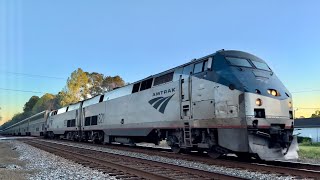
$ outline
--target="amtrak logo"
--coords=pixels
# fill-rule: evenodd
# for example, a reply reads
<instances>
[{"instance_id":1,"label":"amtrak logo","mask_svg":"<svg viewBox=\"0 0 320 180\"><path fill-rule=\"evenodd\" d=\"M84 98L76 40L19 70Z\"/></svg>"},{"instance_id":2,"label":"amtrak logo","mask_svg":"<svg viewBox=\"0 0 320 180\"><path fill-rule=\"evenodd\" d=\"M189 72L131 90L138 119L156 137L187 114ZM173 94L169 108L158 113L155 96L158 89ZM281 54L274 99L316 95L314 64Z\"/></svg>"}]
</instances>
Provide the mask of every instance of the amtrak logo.
<instances>
[{"instance_id":1,"label":"amtrak logo","mask_svg":"<svg viewBox=\"0 0 320 180\"><path fill-rule=\"evenodd\" d=\"M175 88L170 88L165 90L164 90L153 93L153 96L163 95L168 93L172 93L175 92Z\"/></svg>"},{"instance_id":2,"label":"amtrak logo","mask_svg":"<svg viewBox=\"0 0 320 180\"><path fill-rule=\"evenodd\" d=\"M173 95L166 97L157 97L150 100L149 103L150 105L154 105L152 106L159 111L159 112L164 113L165 110L168 103L173 96L174 94Z\"/></svg>"}]
</instances>

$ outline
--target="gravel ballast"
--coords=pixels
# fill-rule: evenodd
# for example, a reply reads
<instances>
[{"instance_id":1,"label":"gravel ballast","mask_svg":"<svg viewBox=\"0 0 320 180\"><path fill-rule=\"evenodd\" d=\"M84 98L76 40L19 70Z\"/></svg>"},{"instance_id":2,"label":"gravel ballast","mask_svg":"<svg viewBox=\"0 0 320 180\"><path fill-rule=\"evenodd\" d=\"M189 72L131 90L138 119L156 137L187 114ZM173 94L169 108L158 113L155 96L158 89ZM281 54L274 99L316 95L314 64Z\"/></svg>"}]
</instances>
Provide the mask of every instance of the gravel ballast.
<instances>
[{"instance_id":1,"label":"gravel ballast","mask_svg":"<svg viewBox=\"0 0 320 180\"><path fill-rule=\"evenodd\" d=\"M272 180L276 179L280 180L285 179L293 179L293 177L289 176L280 176L276 174L265 174L258 172L254 172L246 170L242 170L230 168L222 167L220 166L210 165L198 162L194 162L178 159L172 159L164 157L158 156L154 156L140 153L118 150L112 149L105 147L100 147L88 145L71 143L70 142L52 141L43 140L43 141L60 144L87 149L99 151L103 152L117 154L132 157L144 159L152 161L161 162L170 164L202 170L230 175L236 176L249 179L268 179Z\"/></svg>"},{"instance_id":2,"label":"gravel ballast","mask_svg":"<svg viewBox=\"0 0 320 180\"><path fill-rule=\"evenodd\" d=\"M10 141L11 144L19 154L19 159L26 162L26 166L24 167L26 170L34 172L28 175L27 179L37 180L48 179L109 179L113 180L114 178L100 172L81 165L52 154L31 146L21 142L15 141Z\"/></svg>"}]
</instances>

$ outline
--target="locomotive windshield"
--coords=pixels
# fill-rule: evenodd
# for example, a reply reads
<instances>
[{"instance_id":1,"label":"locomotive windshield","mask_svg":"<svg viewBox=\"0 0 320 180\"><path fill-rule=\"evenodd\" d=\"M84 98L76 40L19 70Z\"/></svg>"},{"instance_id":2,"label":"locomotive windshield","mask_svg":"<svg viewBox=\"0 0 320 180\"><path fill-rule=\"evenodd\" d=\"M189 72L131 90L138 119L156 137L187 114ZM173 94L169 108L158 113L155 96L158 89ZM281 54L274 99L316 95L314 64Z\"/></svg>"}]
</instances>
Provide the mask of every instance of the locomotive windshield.
<instances>
[{"instance_id":1,"label":"locomotive windshield","mask_svg":"<svg viewBox=\"0 0 320 180\"><path fill-rule=\"evenodd\" d=\"M252 66L247 59L238 58L232 57L226 57L226 59L231 65L238 66L247 67L251 67L252 69Z\"/></svg>"},{"instance_id":2,"label":"locomotive windshield","mask_svg":"<svg viewBox=\"0 0 320 180\"><path fill-rule=\"evenodd\" d=\"M257 67L257 68L262 70L271 71L271 70L268 66L268 65L262 62L254 61L251 62Z\"/></svg>"},{"instance_id":3,"label":"locomotive windshield","mask_svg":"<svg viewBox=\"0 0 320 180\"><path fill-rule=\"evenodd\" d=\"M229 65L236 66L245 67L261 69L262 70L271 71L271 70L266 63L262 62L254 61L256 60L251 60L252 64L251 65L250 60L242 58L230 57L226 57L226 60L231 64Z\"/></svg>"}]
</instances>

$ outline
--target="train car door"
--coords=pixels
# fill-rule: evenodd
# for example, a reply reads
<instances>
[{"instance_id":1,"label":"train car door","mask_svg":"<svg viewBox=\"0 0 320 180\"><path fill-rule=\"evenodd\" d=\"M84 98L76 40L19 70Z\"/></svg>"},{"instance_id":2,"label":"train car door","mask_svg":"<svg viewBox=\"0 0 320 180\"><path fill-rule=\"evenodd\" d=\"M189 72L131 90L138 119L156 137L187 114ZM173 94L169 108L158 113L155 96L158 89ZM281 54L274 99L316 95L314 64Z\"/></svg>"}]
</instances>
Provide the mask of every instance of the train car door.
<instances>
[{"instance_id":1,"label":"train car door","mask_svg":"<svg viewBox=\"0 0 320 180\"><path fill-rule=\"evenodd\" d=\"M79 125L81 125L79 121L79 109L77 109L75 115L75 124L77 128L75 129L77 130L81 130L81 126Z\"/></svg>"},{"instance_id":2,"label":"train car door","mask_svg":"<svg viewBox=\"0 0 320 180\"><path fill-rule=\"evenodd\" d=\"M180 90L181 108L181 119L184 120L188 120L192 119L191 105L191 89L192 91L191 84L192 86L191 79L192 81L191 76L193 69L193 64L192 64L185 66L183 69L183 73L180 77Z\"/></svg>"},{"instance_id":3,"label":"train car door","mask_svg":"<svg viewBox=\"0 0 320 180\"><path fill-rule=\"evenodd\" d=\"M77 108L76 115L77 113L76 118L77 116L76 123L78 128L78 132L79 134L81 139L85 138L84 137L84 122L85 112L85 108L81 107L83 106L83 101L81 102L80 103L78 110Z\"/></svg>"}]
</instances>

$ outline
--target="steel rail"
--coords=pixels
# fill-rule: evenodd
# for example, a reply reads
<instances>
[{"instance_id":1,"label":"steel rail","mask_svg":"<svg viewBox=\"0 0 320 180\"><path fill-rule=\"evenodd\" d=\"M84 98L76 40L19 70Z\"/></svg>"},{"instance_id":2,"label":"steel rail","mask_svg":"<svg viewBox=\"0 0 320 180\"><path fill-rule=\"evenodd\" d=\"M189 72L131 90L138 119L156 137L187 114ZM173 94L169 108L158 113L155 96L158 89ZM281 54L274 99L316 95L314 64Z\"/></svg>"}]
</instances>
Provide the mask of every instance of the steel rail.
<instances>
[{"instance_id":1,"label":"steel rail","mask_svg":"<svg viewBox=\"0 0 320 180\"><path fill-rule=\"evenodd\" d=\"M60 155L64 157L72 155L74 157L73 160L78 161L82 164L86 164L89 162L92 164L98 164L96 165L92 165L93 168L97 167L101 170L105 170L105 168L100 168L105 166L119 170L126 174L125 177L127 176L131 178L135 175L140 178L151 179L184 179L188 178L207 179L245 179L238 177L205 171L194 169L168 164L130 157L119 155L112 154L111 157L108 153L92 150L79 148L60 144L48 145L49 142L33 141L26 141L26 143L52 153ZM111 161L112 156L121 156L122 161L118 162ZM98 155L99 154L101 158L92 156L94 155ZM130 160L134 162L134 165L130 164ZM67 150L62 147L67 147L71 150ZM108 158L104 157L104 155L108 155ZM77 150L82 152L77 152L76 148ZM131 174L131 176L127 175L127 174Z\"/></svg>"}]
</instances>

